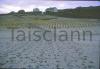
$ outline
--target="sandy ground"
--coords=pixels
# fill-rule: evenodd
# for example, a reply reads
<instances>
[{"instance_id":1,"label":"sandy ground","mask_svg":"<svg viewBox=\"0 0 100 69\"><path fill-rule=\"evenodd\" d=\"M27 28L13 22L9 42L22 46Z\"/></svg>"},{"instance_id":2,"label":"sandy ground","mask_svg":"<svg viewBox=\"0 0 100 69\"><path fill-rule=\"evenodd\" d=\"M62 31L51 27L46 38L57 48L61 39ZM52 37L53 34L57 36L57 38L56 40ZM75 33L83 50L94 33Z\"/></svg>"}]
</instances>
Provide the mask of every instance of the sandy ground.
<instances>
[{"instance_id":1,"label":"sandy ground","mask_svg":"<svg viewBox=\"0 0 100 69\"><path fill-rule=\"evenodd\" d=\"M100 51L99 53L100 47L100 27L98 26L94 26L96 27L80 28L65 28L63 29L67 31L76 30L80 30L78 31L87 30L91 30L93 34L93 40L91 41L88 40L88 38L84 41L83 40L77 41L77 39L74 39L74 41L69 41L71 40L60 42L62 41L47 41L43 40L37 41L27 41L29 40L23 41L17 41L16 39L13 41L11 41L11 30L9 29L0 29L0 68L18 68L41 69L99 69L99 57ZM24 28L24 30L26 33L28 29ZM44 28L47 30L51 30L53 29ZM52 38L52 36L49 36L49 33L47 36ZM32 29L33 32L36 29ZM57 29L58 31L62 29ZM16 36L16 31L15 34ZM88 37L88 35L86 36ZM58 33L57 34L58 36Z\"/></svg>"}]
</instances>

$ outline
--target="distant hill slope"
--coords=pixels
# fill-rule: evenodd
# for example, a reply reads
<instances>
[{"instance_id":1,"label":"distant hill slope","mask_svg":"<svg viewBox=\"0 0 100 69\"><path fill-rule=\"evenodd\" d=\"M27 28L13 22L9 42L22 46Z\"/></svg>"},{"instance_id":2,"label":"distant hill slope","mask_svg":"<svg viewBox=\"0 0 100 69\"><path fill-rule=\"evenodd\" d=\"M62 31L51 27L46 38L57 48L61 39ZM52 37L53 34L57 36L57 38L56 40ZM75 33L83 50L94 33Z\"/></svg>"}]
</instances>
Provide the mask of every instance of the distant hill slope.
<instances>
[{"instance_id":1,"label":"distant hill slope","mask_svg":"<svg viewBox=\"0 0 100 69\"><path fill-rule=\"evenodd\" d=\"M48 14L53 15L64 17L68 17L81 18L99 18L100 20L100 6L96 6L94 7L78 7L74 9L66 9L60 10L56 13L51 12L51 13Z\"/></svg>"},{"instance_id":2,"label":"distant hill slope","mask_svg":"<svg viewBox=\"0 0 100 69\"><path fill-rule=\"evenodd\" d=\"M70 18L68 17L73 18L91 18L100 19L100 6L93 6L95 7L91 6L89 7L78 7L74 9L59 9L58 12L55 12L47 11L43 13L41 12L35 12L37 13L31 12L26 12L19 14L21 13L12 13L4 14L0 14L0 16L4 15L2 16L7 15L12 15L19 16L23 15L21 16L32 15L44 15L42 14L46 15L57 16L62 17L66 17Z\"/></svg>"}]
</instances>

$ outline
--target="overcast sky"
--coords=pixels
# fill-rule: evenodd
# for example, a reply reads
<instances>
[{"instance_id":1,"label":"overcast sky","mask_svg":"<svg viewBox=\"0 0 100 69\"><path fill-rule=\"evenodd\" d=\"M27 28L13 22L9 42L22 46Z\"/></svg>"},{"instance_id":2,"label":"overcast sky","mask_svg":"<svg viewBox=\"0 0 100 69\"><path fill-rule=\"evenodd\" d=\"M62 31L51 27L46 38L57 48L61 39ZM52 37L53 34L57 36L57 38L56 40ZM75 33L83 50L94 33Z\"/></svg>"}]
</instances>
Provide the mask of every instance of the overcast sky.
<instances>
[{"instance_id":1,"label":"overcast sky","mask_svg":"<svg viewBox=\"0 0 100 69\"><path fill-rule=\"evenodd\" d=\"M47 8L50 7L57 7L58 9L73 8L79 7L82 6L80 7L94 6L100 6L100 1L65 1L61 0L59 1L55 0L57 1L54 1L50 0L52 1L48 0L49 1L45 0L46 1L38 0L0 0L0 14L5 13L7 13L13 11L17 12L18 10L23 9L26 11L32 11L34 7L35 8L39 8L42 12L43 11Z\"/></svg>"}]
</instances>

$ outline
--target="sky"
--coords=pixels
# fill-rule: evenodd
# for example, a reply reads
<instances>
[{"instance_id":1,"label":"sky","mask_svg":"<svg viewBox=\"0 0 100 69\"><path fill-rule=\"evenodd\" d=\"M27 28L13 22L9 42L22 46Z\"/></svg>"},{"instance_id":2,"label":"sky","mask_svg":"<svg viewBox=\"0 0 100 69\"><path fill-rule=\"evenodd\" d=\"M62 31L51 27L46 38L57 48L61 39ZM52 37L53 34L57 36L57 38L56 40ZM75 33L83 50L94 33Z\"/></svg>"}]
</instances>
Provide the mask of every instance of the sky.
<instances>
[{"instance_id":1,"label":"sky","mask_svg":"<svg viewBox=\"0 0 100 69\"><path fill-rule=\"evenodd\" d=\"M17 11L22 9L26 11L26 12L29 11L33 11L33 8L38 8L42 11L45 11L46 8L51 7L57 7L59 9L63 9L72 8L81 7L96 6L100 6L100 1L84 1L86 0L82 1L71 1L57 0L47 0L49 1L45 0L44 1L42 0L0 0L0 14L7 13L8 13L12 11L19 12Z\"/></svg>"}]
</instances>

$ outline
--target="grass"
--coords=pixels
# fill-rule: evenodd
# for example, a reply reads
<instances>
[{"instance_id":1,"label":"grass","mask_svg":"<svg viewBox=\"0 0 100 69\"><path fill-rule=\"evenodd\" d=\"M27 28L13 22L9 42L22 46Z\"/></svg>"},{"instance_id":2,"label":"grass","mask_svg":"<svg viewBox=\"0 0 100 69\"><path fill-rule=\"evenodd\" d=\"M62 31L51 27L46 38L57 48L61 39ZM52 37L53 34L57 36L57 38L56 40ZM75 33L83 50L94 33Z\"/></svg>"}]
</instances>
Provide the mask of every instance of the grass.
<instances>
[{"instance_id":1,"label":"grass","mask_svg":"<svg viewBox=\"0 0 100 69\"><path fill-rule=\"evenodd\" d=\"M96 26L100 25L100 19L88 19L74 18L64 18L60 17L48 16L43 16L45 15L41 16L28 15L26 16L18 16L10 15L6 15L4 16L0 16L0 28L3 27L7 28L11 27L15 27L13 28L18 27L26 27L30 26L39 25L51 27L53 26L60 27L84 27L95 26L98 25Z\"/></svg>"}]
</instances>

